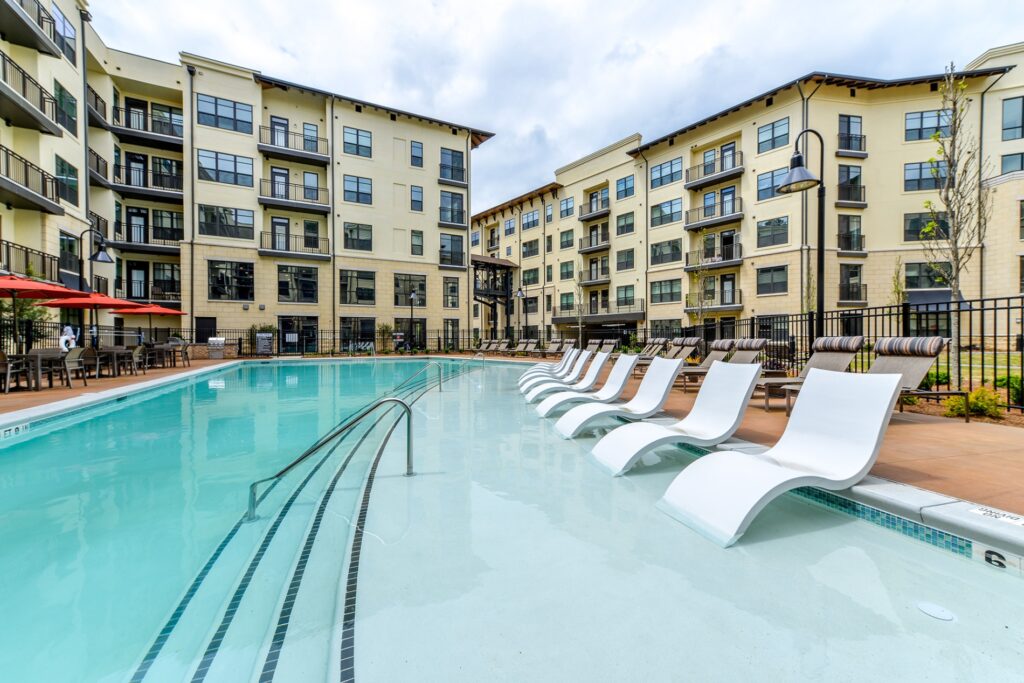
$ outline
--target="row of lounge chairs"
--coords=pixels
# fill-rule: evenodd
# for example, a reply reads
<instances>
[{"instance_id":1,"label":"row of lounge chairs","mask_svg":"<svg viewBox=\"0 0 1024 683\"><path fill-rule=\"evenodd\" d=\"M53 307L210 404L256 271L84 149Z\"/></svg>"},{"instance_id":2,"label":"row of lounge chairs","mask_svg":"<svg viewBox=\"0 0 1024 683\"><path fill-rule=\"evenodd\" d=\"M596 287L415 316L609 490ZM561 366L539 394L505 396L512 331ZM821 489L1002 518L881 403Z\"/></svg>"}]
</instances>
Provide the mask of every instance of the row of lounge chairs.
<instances>
[{"instance_id":1,"label":"row of lounge chairs","mask_svg":"<svg viewBox=\"0 0 1024 683\"><path fill-rule=\"evenodd\" d=\"M601 389L593 390L610 356L597 353L584 373L590 354L586 350L567 353L558 364L538 364L522 375L519 384L528 401L542 400L536 410L543 418L567 408L554 425L563 438L574 438L602 419L619 418L631 423L613 429L600 439L590 453L597 463L616 476L626 473L645 453L667 444L687 444L708 449L723 443L737 432L747 405L758 388L765 394L765 406L772 390L784 389L787 394L789 422L777 445L759 454L730 451L714 452L689 465L674 480L659 503L662 510L725 547L736 542L759 512L780 494L806 485L841 491L867 475L878 456L881 441L895 405L901 395L948 394L917 389L945 346L943 338L881 338L875 345L875 361L866 373L845 372L864 343L863 337L834 337L816 339L807 366L797 378L761 377L761 364L755 360L767 340L730 340L710 349L713 358L700 366L702 379L694 404L683 419L669 426L642 421L660 412L678 378L688 371L682 358L654 357L631 400L619 400L640 357L633 354L618 355Z\"/></svg>"},{"instance_id":2,"label":"row of lounge chairs","mask_svg":"<svg viewBox=\"0 0 1024 683\"><path fill-rule=\"evenodd\" d=\"M544 349L538 348L540 341L533 339L520 340L516 346L512 347L508 339L482 341L477 351L483 353L491 353L509 355L515 355L519 354L552 356L563 354L575 345L574 340L552 340Z\"/></svg>"}]
</instances>

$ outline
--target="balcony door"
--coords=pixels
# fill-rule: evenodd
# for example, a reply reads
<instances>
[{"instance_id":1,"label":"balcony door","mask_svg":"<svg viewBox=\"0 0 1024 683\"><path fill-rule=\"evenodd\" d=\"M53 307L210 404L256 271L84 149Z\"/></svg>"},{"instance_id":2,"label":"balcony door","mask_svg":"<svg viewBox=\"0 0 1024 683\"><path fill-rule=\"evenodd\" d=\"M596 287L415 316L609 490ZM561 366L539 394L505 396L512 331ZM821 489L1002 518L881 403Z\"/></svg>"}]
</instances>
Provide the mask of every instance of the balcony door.
<instances>
[{"instance_id":1,"label":"balcony door","mask_svg":"<svg viewBox=\"0 0 1024 683\"><path fill-rule=\"evenodd\" d=\"M724 216L729 215L735 212L735 186L729 186L731 187L724 188L720 191L721 215Z\"/></svg>"},{"instance_id":2,"label":"balcony door","mask_svg":"<svg viewBox=\"0 0 1024 683\"><path fill-rule=\"evenodd\" d=\"M148 129L146 125L147 113L147 102L143 100L139 100L131 98L125 98L126 121L124 122L126 127L136 130L140 130L144 131Z\"/></svg>"},{"instance_id":3,"label":"balcony door","mask_svg":"<svg viewBox=\"0 0 1024 683\"><path fill-rule=\"evenodd\" d=\"M280 147L288 147L287 143L289 124L287 119L275 116L270 116L270 122L271 144Z\"/></svg>"},{"instance_id":4,"label":"balcony door","mask_svg":"<svg viewBox=\"0 0 1024 683\"><path fill-rule=\"evenodd\" d=\"M737 240L735 230L727 230L720 233L720 253L722 261L727 261L737 257L736 250Z\"/></svg>"},{"instance_id":5,"label":"balcony door","mask_svg":"<svg viewBox=\"0 0 1024 683\"><path fill-rule=\"evenodd\" d=\"M595 291L591 291L589 294L589 314L597 314L599 311L599 292Z\"/></svg>"},{"instance_id":6,"label":"balcony door","mask_svg":"<svg viewBox=\"0 0 1024 683\"><path fill-rule=\"evenodd\" d=\"M148 230L149 212L146 208L128 207L126 211L127 220L128 224L125 236L126 241L133 243L140 244L148 243Z\"/></svg>"},{"instance_id":7,"label":"balcony door","mask_svg":"<svg viewBox=\"0 0 1024 683\"><path fill-rule=\"evenodd\" d=\"M144 155L127 152L125 156L127 167L127 184L136 187L146 187L147 169L148 158Z\"/></svg>"},{"instance_id":8,"label":"balcony door","mask_svg":"<svg viewBox=\"0 0 1024 683\"><path fill-rule=\"evenodd\" d=\"M287 218L281 217L272 217L271 222L272 239L273 243L273 249L280 251L288 251L289 239L289 222Z\"/></svg>"},{"instance_id":9,"label":"balcony door","mask_svg":"<svg viewBox=\"0 0 1024 683\"><path fill-rule=\"evenodd\" d=\"M288 199L288 178L289 180L288 170L284 168L272 167L270 173L272 197L283 199Z\"/></svg>"},{"instance_id":10,"label":"balcony door","mask_svg":"<svg viewBox=\"0 0 1024 683\"><path fill-rule=\"evenodd\" d=\"M127 267L128 271L128 297L132 299L148 299L148 280L149 264L146 262L128 261Z\"/></svg>"},{"instance_id":11,"label":"balcony door","mask_svg":"<svg viewBox=\"0 0 1024 683\"><path fill-rule=\"evenodd\" d=\"M728 143L721 146L720 151L721 164L720 168L723 171L729 170L735 167L735 159L736 147L735 143Z\"/></svg>"},{"instance_id":12,"label":"balcony door","mask_svg":"<svg viewBox=\"0 0 1024 683\"><path fill-rule=\"evenodd\" d=\"M735 282L736 278L735 274L726 274L719 277L720 285L721 305L731 305L736 303L736 295Z\"/></svg>"}]
</instances>

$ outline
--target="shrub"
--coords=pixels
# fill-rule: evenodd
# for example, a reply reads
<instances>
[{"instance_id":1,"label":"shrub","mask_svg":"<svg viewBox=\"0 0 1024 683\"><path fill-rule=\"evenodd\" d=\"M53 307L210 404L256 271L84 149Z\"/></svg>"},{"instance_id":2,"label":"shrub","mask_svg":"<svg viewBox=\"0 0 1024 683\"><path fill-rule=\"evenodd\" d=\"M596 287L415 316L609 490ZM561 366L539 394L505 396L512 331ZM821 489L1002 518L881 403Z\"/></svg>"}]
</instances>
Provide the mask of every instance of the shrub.
<instances>
[{"instance_id":1,"label":"shrub","mask_svg":"<svg viewBox=\"0 0 1024 683\"><path fill-rule=\"evenodd\" d=\"M930 370L920 384L918 388L922 390L930 390L938 386L948 386L950 379L948 371L942 371Z\"/></svg>"},{"instance_id":2,"label":"shrub","mask_svg":"<svg viewBox=\"0 0 1024 683\"><path fill-rule=\"evenodd\" d=\"M980 387L969 393L970 411L971 415L979 415L997 419L1002 418L1002 411L1000 405L1000 397L993 389L986 387ZM949 417L963 417L965 413L964 399L959 396L954 396L945 400L944 404L946 408L945 415Z\"/></svg>"},{"instance_id":3,"label":"shrub","mask_svg":"<svg viewBox=\"0 0 1024 683\"><path fill-rule=\"evenodd\" d=\"M1019 375L1009 375L1005 376L1000 376L995 379L995 386L1001 388L1008 388L1009 402L1014 405L1021 405L1024 400L1024 386L1022 386L1022 377Z\"/></svg>"}]
</instances>

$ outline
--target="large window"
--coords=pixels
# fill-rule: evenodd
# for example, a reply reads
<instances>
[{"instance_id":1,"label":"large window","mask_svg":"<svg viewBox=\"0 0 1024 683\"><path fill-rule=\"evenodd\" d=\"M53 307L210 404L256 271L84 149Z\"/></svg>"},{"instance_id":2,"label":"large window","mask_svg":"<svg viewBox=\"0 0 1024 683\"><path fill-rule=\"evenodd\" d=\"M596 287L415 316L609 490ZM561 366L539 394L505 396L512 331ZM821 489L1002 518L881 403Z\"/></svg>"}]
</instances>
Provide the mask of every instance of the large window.
<instances>
[{"instance_id":1,"label":"large window","mask_svg":"<svg viewBox=\"0 0 1024 683\"><path fill-rule=\"evenodd\" d=\"M942 159L934 162L925 162L907 163L904 167L904 191L932 190L937 189L944 184L947 172L946 162Z\"/></svg>"},{"instance_id":2,"label":"large window","mask_svg":"<svg viewBox=\"0 0 1024 683\"><path fill-rule=\"evenodd\" d=\"M153 290L157 290L164 294L181 294L181 285L180 268L179 264L169 263L153 263Z\"/></svg>"},{"instance_id":3,"label":"large window","mask_svg":"<svg viewBox=\"0 0 1024 683\"><path fill-rule=\"evenodd\" d=\"M523 258L527 258L537 256L539 253L539 240L531 240L522 243L522 254Z\"/></svg>"},{"instance_id":4,"label":"large window","mask_svg":"<svg viewBox=\"0 0 1024 683\"><path fill-rule=\"evenodd\" d=\"M464 265L464 244L462 235L457 235L441 233L439 244L442 253L441 264Z\"/></svg>"},{"instance_id":5,"label":"large window","mask_svg":"<svg viewBox=\"0 0 1024 683\"><path fill-rule=\"evenodd\" d=\"M559 305L560 309L565 310L574 309L574 293L569 292L567 293L561 293L559 296Z\"/></svg>"},{"instance_id":6,"label":"large window","mask_svg":"<svg viewBox=\"0 0 1024 683\"><path fill-rule=\"evenodd\" d=\"M253 110L251 105L209 95L197 94L197 120L198 124L249 134L253 132Z\"/></svg>"},{"instance_id":7,"label":"large window","mask_svg":"<svg viewBox=\"0 0 1024 683\"><path fill-rule=\"evenodd\" d=\"M949 226L944 212L938 212L936 224L933 230L926 230L933 217L929 211L921 213L910 213L904 214L904 232L903 237L904 241L918 241L932 239L948 239L949 233Z\"/></svg>"},{"instance_id":8,"label":"large window","mask_svg":"<svg viewBox=\"0 0 1024 683\"><path fill-rule=\"evenodd\" d=\"M372 204L372 179L358 176L344 175L343 179L344 187L344 201L366 204Z\"/></svg>"},{"instance_id":9,"label":"large window","mask_svg":"<svg viewBox=\"0 0 1024 683\"><path fill-rule=\"evenodd\" d=\"M254 214L252 210L204 205L199 205L199 233L204 235L240 239L254 239Z\"/></svg>"},{"instance_id":10,"label":"large window","mask_svg":"<svg viewBox=\"0 0 1024 683\"><path fill-rule=\"evenodd\" d=\"M631 249L619 250L616 254L616 271L630 270L635 267L634 249L630 248Z\"/></svg>"},{"instance_id":11,"label":"large window","mask_svg":"<svg viewBox=\"0 0 1024 683\"><path fill-rule=\"evenodd\" d=\"M788 172L788 168L782 168L763 173L757 176L757 199L761 200L769 199L778 195L776 189Z\"/></svg>"},{"instance_id":12,"label":"large window","mask_svg":"<svg viewBox=\"0 0 1024 683\"><path fill-rule=\"evenodd\" d=\"M652 189L678 181L682 178L682 161L681 157L651 167L650 176L650 186Z\"/></svg>"},{"instance_id":13,"label":"large window","mask_svg":"<svg viewBox=\"0 0 1024 683\"><path fill-rule=\"evenodd\" d=\"M515 222L515 218L511 218L504 221L504 235L514 235L516 230Z\"/></svg>"},{"instance_id":14,"label":"large window","mask_svg":"<svg viewBox=\"0 0 1024 683\"><path fill-rule=\"evenodd\" d=\"M658 265L667 263L680 261L682 259L681 246L681 239L675 239L657 243L651 244L651 265Z\"/></svg>"},{"instance_id":15,"label":"large window","mask_svg":"<svg viewBox=\"0 0 1024 683\"><path fill-rule=\"evenodd\" d=\"M523 270L521 280L523 286L534 285L539 284L539 269L537 268Z\"/></svg>"},{"instance_id":16,"label":"large window","mask_svg":"<svg viewBox=\"0 0 1024 683\"><path fill-rule=\"evenodd\" d=\"M426 307L426 275L406 274L395 273L394 278L394 305L397 307L408 307L411 303L416 307ZM412 302L411 296L414 292L416 295L415 302Z\"/></svg>"},{"instance_id":17,"label":"large window","mask_svg":"<svg viewBox=\"0 0 1024 683\"><path fill-rule=\"evenodd\" d=\"M410 191L410 209L413 211L423 211L423 187L412 185Z\"/></svg>"},{"instance_id":18,"label":"large window","mask_svg":"<svg viewBox=\"0 0 1024 683\"><path fill-rule=\"evenodd\" d=\"M372 157L372 133L369 131L345 126L343 129L343 149L344 153L366 157Z\"/></svg>"},{"instance_id":19,"label":"large window","mask_svg":"<svg viewBox=\"0 0 1024 683\"><path fill-rule=\"evenodd\" d=\"M524 230L530 229L538 226L540 222L539 215L539 210L535 210L522 214L521 223L521 229Z\"/></svg>"},{"instance_id":20,"label":"large window","mask_svg":"<svg viewBox=\"0 0 1024 683\"><path fill-rule=\"evenodd\" d=\"M376 342L376 319L371 317L340 317L340 334L342 343L355 342Z\"/></svg>"},{"instance_id":21,"label":"large window","mask_svg":"<svg viewBox=\"0 0 1024 683\"><path fill-rule=\"evenodd\" d=\"M788 244L788 216L768 219L757 222L756 226L757 230L757 247L760 248Z\"/></svg>"},{"instance_id":22,"label":"large window","mask_svg":"<svg viewBox=\"0 0 1024 683\"><path fill-rule=\"evenodd\" d=\"M445 148L441 148L440 153L441 162L440 167L440 177L443 179L465 182L466 178L464 162L464 153L460 151Z\"/></svg>"},{"instance_id":23,"label":"large window","mask_svg":"<svg viewBox=\"0 0 1024 683\"><path fill-rule=\"evenodd\" d=\"M681 301L681 279L668 280L651 282L651 303L664 303L677 302Z\"/></svg>"},{"instance_id":24,"label":"large window","mask_svg":"<svg viewBox=\"0 0 1024 683\"><path fill-rule=\"evenodd\" d=\"M423 146L422 142L414 141L410 141L410 164L415 167L423 167Z\"/></svg>"},{"instance_id":25,"label":"large window","mask_svg":"<svg viewBox=\"0 0 1024 683\"><path fill-rule=\"evenodd\" d=\"M560 249L572 248L574 244L574 230L565 230L560 233Z\"/></svg>"},{"instance_id":26,"label":"large window","mask_svg":"<svg viewBox=\"0 0 1024 683\"><path fill-rule=\"evenodd\" d=\"M930 111L912 112L905 115L905 141L929 140L937 131L943 137L948 137L950 132L950 122L951 118L949 110L928 110Z\"/></svg>"},{"instance_id":27,"label":"large window","mask_svg":"<svg viewBox=\"0 0 1024 683\"><path fill-rule=\"evenodd\" d=\"M634 175L630 175L616 180L616 199L620 200L634 195Z\"/></svg>"},{"instance_id":28,"label":"large window","mask_svg":"<svg viewBox=\"0 0 1024 683\"><path fill-rule=\"evenodd\" d=\"M419 230L411 230L411 254L423 256L423 232Z\"/></svg>"},{"instance_id":29,"label":"large window","mask_svg":"<svg viewBox=\"0 0 1024 683\"><path fill-rule=\"evenodd\" d=\"M278 302L317 303L318 297L317 268L312 266L278 265Z\"/></svg>"},{"instance_id":30,"label":"large window","mask_svg":"<svg viewBox=\"0 0 1024 683\"><path fill-rule=\"evenodd\" d=\"M152 128L153 132L180 137L183 135L184 122L183 119L183 111L179 108L162 104L152 103L151 108Z\"/></svg>"},{"instance_id":31,"label":"large window","mask_svg":"<svg viewBox=\"0 0 1024 683\"><path fill-rule=\"evenodd\" d=\"M672 320L650 320L650 335L653 336L668 337L668 338L681 336L682 332L682 322L679 318Z\"/></svg>"},{"instance_id":32,"label":"large window","mask_svg":"<svg viewBox=\"0 0 1024 683\"><path fill-rule=\"evenodd\" d=\"M174 242L181 241L184 237L184 228L183 213L175 211L156 209L152 209L152 237L156 240L169 241Z\"/></svg>"},{"instance_id":33,"label":"large window","mask_svg":"<svg viewBox=\"0 0 1024 683\"><path fill-rule=\"evenodd\" d=\"M471 246L478 246L480 243L480 231L473 231L471 234Z\"/></svg>"},{"instance_id":34,"label":"large window","mask_svg":"<svg viewBox=\"0 0 1024 683\"><path fill-rule=\"evenodd\" d=\"M359 224L346 222L343 228L344 232L343 245L345 249L368 251L372 251L372 227L367 224Z\"/></svg>"},{"instance_id":35,"label":"large window","mask_svg":"<svg viewBox=\"0 0 1024 683\"><path fill-rule=\"evenodd\" d=\"M253 187L253 158L199 149L197 153L199 166L199 179L204 180L249 187Z\"/></svg>"},{"instance_id":36,"label":"large window","mask_svg":"<svg viewBox=\"0 0 1024 683\"><path fill-rule=\"evenodd\" d=\"M574 212L574 197L568 197L560 201L560 218L564 218L572 216Z\"/></svg>"},{"instance_id":37,"label":"large window","mask_svg":"<svg viewBox=\"0 0 1024 683\"><path fill-rule=\"evenodd\" d=\"M682 206L681 199L674 199L656 205L651 208L651 226L655 227L681 220L682 216Z\"/></svg>"},{"instance_id":38,"label":"large window","mask_svg":"<svg viewBox=\"0 0 1024 683\"><path fill-rule=\"evenodd\" d=\"M634 232L635 228L633 211L616 217L616 235L622 235Z\"/></svg>"},{"instance_id":39,"label":"large window","mask_svg":"<svg viewBox=\"0 0 1024 683\"><path fill-rule=\"evenodd\" d=\"M208 264L208 300L254 301L254 264L252 263L210 260Z\"/></svg>"},{"instance_id":40,"label":"large window","mask_svg":"<svg viewBox=\"0 0 1024 683\"><path fill-rule=\"evenodd\" d=\"M1002 140L1007 140L1018 139L1024 137L1024 97L1017 97L1003 100L1002 115Z\"/></svg>"},{"instance_id":41,"label":"large window","mask_svg":"<svg viewBox=\"0 0 1024 683\"><path fill-rule=\"evenodd\" d=\"M77 136L77 118L78 114L76 98L59 83L58 81L54 80L54 96L56 100L56 115L58 124L60 125L72 134Z\"/></svg>"},{"instance_id":42,"label":"large window","mask_svg":"<svg viewBox=\"0 0 1024 683\"><path fill-rule=\"evenodd\" d=\"M79 201L79 184L77 168L60 157L55 155L55 170L57 194L61 198L77 206Z\"/></svg>"},{"instance_id":43,"label":"large window","mask_svg":"<svg viewBox=\"0 0 1024 683\"><path fill-rule=\"evenodd\" d=\"M77 35L75 25L65 17L55 2L51 6L51 13L54 21L53 34L54 40L66 58L74 64L76 63L76 39ZM24 6L29 7L28 2Z\"/></svg>"},{"instance_id":44,"label":"large window","mask_svg":"<svg viewBox=\"0 0 1024 683\"><path fill-rule=\"evenodd\" d=\"M443 277L443 308L459 308L459 279L455 277Z\"/></svg>"},{"instance_id":45,"label":"large window","mask_svg":"<svg viewBox=\"0 0 1024 683\"><path fill-rule=\"evenodd\" d=\"M765 152L788 144L789 140L789 117L758 127L758 153Z\"/></svg>"},{"instance_id":46,"label":"large window","mask_svg":"<svg viewBox=\"0 0 1024 683\"><path fill-rule=\"evenodd\" d=\"M375 293L375 273L371 271L340 270L340 304L345 305L372 305L376 304Z\"/></svg>"},{"instance_id":47,"label":"large window","mask_svg":"<svg viewBox=\"0 0 1024 683\"><path fill-rule=\"evenodd\" d=\"M1016 153L1001 156L1001 173L1004 174L1024 170L1024 153Z\"/></svg>"},{"instance_id":48,"label":"large window","mask_svg":"<svg viewBox=\"0 0 1024 683\"><path fill-rule=\"evenodd\" d=\"M440 220L444 222L459 224L465 223L464 202L464 198L462 194L445 191L440 191Z\"/></svg>"},{"instance_id":49,"label":"large window","mask_svg":"<svg viewBox=\"0 0 1024 683\"><path fill-rule=\"evenodd\" d=\"M635 301L635 285L625 285L616 288L616 305L621 307L634 305Z\"/></svg>"},{"instance_id":50,"label":"large window","mask_svg":"<svg viewBox=\"0 0 1024 683\"><path fill-rule=\"evenodd\" d=\"M930 264L926 263L907 263L905 267L905 289L917 289L948 288L950 268L949 263Z\"/></svg>"},{"instance_id":51,"label":"large window","mask_svg":"<svg viewBox=\"0 0 1024 683\"><path fill-rule=\"evenodd\" d=\"M560 280L568 280L573 278L574 266L574 262L570 261L559 263L559 272Z\"/></svg>"},{"instance_id":52,"label":"large window","mask_svg":"<svg viewBox=\"0 0 1024 683\"><path fill-rule=\"evenodd\" d=\"M761 268L757 269L757 295L786 293L788 288L788 266L774 266L776 267Z\"/></svg>"}]
</instances>

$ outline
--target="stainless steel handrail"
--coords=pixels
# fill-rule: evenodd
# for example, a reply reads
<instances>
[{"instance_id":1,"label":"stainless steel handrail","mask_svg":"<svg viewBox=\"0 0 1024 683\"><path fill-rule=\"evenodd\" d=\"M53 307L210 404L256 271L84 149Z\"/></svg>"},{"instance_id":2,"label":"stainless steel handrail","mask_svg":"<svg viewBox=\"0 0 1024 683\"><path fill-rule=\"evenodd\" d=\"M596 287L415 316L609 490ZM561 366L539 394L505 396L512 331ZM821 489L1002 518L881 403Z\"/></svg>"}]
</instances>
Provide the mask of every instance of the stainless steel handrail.
<instances>
[{"instance_id":1,"label":"stainless steel handrail","mask_svg":"<svg viewBox=\"0 0 1024 683\"><path fill-rule=\"evenodd\" d=\"M378 400L344 422L338 427L320 439L312 446L276 474L250 483L247 513L244 518L245 523L256 520L257 493L259 485L282 477L327 443L356 425L377 408L388 403L397 403L404 409L406 420L407 444L407 453L406 476L413 476L413 454L412 413L409 404L404 400L394 397L386 397Z\"/></svg>"},{"instance_id":2,"label":"stainless steel handrail","mask_svg":"<svg viewBox=\"0 0 1024 683\"><path fill-rule=\"evenodd\" d=\"M395 391L401 388L407 384L413 379L425 371L431 366L436 366L438 370L438 391L443 392L443 369L440 363L433 361L428 361L423 367L411 376L395 387L392 391Z\"/></svg>"}]
</instances>

